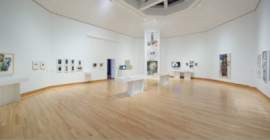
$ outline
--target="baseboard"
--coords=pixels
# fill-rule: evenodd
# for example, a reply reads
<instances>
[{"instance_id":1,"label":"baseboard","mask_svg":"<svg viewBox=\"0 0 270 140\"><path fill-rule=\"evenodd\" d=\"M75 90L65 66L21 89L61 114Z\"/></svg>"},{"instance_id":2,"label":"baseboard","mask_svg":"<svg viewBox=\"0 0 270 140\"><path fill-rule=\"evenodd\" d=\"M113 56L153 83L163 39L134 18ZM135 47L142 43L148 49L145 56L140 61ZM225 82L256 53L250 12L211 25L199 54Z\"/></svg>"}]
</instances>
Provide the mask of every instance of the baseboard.
<instances>
[{"instance_id":1,"label":"baseboard","mask_svg":"<svg viewBox=\"0 0 270 140\"><path fill-rule=\"evenodd\" d=\"M270 97L263 93L260 89L256 88L255 88L257 92L263 96L269 100L267 101L270 101Z\"/></svg>"},{"instance_id":2,"label":"baseboard","mask_svg":"<svg viewBox=\"0 0 270 140\"><path fill-rule=\"evenodd\" d=\"M22 98L35 95L38 93L43 92L41 91L47 90L52 88L61 87L76 85L83 84L94 83L107 81L107 79L103 79L99 80L95 80L89 81L77 82L69 83L65 84L53 85L45 87L31 91L23 93L21 95Z\"/></svg>"},{"instance_id":3,"label":"baseboard","mask_svg":"<svg viewBox=\"0 0 270 140\"><path fill-rule=\"evenodd\" d=\"M257 90L257 88L255 87L243 84L233 83L234 82L220 80L207 78L195 77L191 78L197 80L203 80L207 81L220 83L239 87L247 88L255 90Z\"/></svg>"}]
</instances>

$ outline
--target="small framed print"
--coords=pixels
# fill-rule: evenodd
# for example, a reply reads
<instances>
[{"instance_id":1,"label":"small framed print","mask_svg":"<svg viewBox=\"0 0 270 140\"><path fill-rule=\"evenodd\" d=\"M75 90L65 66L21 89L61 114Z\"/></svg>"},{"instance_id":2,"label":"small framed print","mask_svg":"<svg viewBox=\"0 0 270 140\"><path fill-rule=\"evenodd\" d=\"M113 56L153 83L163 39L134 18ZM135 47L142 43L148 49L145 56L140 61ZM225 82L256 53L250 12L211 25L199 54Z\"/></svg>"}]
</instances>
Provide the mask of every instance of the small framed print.
<instances>
[{"instance_id":1,"label":"small framed print","mask_svg":"<svg viewBox=\"0 0 270 140\"><path fill-rule=\"evenodd\" d=\"M46 70L46 64L44 62L40 62L40 70Z\"/></svg>"},{"instance_id":2,"label":"small framed print","mask_svg":"<svg viewBox=\"0 0 270 140\"><path fill-rule=\"evenodd\" d=\"M71 65L75 65L75 60L73 58L71 61Z\"/></svg>"},{"instance_id":3,"label":"small framed print","mask_svg":"<svg viewBox=\"0 0 270 140\"><path fill-rule=\"evenodd\" d=\"M34 70L35 71L40 69L40 63L38 62L33 61L32 64L32 70Z\"/></svg>"},{"instance_id":4,"label":"small framed print","mask_svg":"<svg viewBox=\"0 0 270 140\"><path fill-rule=\"evenodd\" d=\"M62 73L63 72L62 67L63 66L58 66L57 68L57 72L60 73Z\"/></svg>"},{"instance_id":5,"label":"small framed print","mask_svg":"<svg viewBox=\"0 0 270 140\"><path fill-rule=\"evenodd\" d=\"M68 66L65 66L65 73L68 73L69 71Z\"/></svg>"},{"instance_id":6,"label":"small framed print","mask_svg":"<svg viewBox=\"0 0 270 140\"><path fill-rule=\"evenodd\" d=\"M69 60L67 59L65 59L65 65L68 65L69 64Z\"/></svg>"},{"instance_id":7,"label":"small framed print","mask_svg":"<svg viewBox=\"0 0 270 140\"><path fill-rule=\"evenodd\" d=\"M101 63L98 65L102 68L104 65L105 64Z\"/></svg>"},{"instance_id":8,"label":"small framed print","mask_svg":"<svg viewBox=\"0 0 270 140\"><path fill-rule=\"evenodd\" d=\"M62 63L62 59L58 59L57 62L58 65L62 65L63 61Z\"/></svg>"}]
</instances>

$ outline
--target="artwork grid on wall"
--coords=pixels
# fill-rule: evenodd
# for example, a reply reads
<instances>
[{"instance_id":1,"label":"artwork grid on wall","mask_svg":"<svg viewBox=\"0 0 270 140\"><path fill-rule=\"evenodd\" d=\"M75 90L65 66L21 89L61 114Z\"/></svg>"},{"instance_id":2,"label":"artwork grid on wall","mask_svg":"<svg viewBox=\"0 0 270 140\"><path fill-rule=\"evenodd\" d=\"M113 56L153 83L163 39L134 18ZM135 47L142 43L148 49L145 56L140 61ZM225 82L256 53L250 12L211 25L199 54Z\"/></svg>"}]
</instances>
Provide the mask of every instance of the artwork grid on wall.
<instances>
[{"instance_id":1,"label":"artwork grid on wall","mask_svg":"<svg viewBox=\"0 0 270 140\"><path fill-rule=\"evenodd\" d=\"M14 74L14 54L0 53L0 76L10 75Z\"/></svg>"},{"instance_id":2,"label":"artwork grid on wall","mask_svg":"<svg viewBox=\"0 0 270 140\"><path fill-rule=\"evenodd\" d=\"M56 63L57 71L58 73L62 73L63 72L68 73L72 73L77 71L78 72L82 71L83 67L82 66L82 62L81 60L69 59L57 59L57 65Z\"/></svg>"},{"instance_id":3,"label":"artwork grid on wall","mask_svg":"<svg viewBox=\"0 0 270 140\"><path fill-rule=\"evenodd\" d=\"M57 72L59 73L63 72L63 64L64 60L60 59L58 59L57 62Z\"/></svg>"}]
</instances>

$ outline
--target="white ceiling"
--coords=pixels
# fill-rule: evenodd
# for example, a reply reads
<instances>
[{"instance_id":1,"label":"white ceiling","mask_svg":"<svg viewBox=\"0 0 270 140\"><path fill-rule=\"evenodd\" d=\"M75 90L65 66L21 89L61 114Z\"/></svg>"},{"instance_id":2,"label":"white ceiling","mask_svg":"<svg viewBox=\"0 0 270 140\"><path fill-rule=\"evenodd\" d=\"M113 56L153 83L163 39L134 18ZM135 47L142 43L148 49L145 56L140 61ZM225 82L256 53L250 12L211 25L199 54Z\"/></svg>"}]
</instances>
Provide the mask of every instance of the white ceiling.
<instances>
[{"instance_id":1,"label":"white ceiling","mask_svg":"<svg viewBox=\"0 0 270 140\"><path fill-rule=\"evenodd\" d=\"M127 35L135 37L143 37L144 33L144 28L148 21L154 20L158 25L160 29L162 37L168 37L187 34L204 31L212 28L231 20L255 10L256 7L260 0L197 0L197 2L185 10L172 14L167 16L151 17L145 14L139 10L129 5L123 0L53 0L34 0L50 11L71 18L75 19L82 22L87 23L110 30Z\"/></svg>"}]
</instances>

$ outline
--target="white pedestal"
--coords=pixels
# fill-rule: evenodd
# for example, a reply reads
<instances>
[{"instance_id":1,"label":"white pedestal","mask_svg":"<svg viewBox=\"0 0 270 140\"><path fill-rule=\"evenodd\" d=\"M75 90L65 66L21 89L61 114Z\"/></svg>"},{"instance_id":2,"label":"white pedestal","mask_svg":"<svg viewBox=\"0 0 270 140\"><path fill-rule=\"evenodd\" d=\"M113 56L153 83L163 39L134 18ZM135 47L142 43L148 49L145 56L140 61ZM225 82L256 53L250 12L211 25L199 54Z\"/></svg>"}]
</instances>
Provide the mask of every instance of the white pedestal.
<instances>
[{"instance_id":1,"label":"white pedestal","mask_svg":"<svg viewBox=\"0 0 270 140\"><path fill-rule=\"evenodd\" d=\"M19 85L20 84L12 84L10 85L0 86L0 106L8 104L14 102L16 102L20 100Z\"/></svg>"},{"instance_id":2,"label":"white pedestal","mask_svg":"<svg viewBox=\"0 0 270 140\"><path fill-rule=\"evenodd\" d=\"M177 79L181 77L179 76L184 76L184 80L191 80L193 72L189 71L172 71L176 78L177 76Z\"/></svg>"},{"instance_id":3,"label":"white pedestal","mask_svg":"<svg viewBox=\"0 0 270 140\"><path fill-rule=\"evenodd\" d=\"M21 79L7 78L3 78L1 79L0 80L0 106L8 104L14 102L20 101L20 82L25 80L27 79Z\"/></svg>"},{"instance_id":4,"label":"white pedestal","mask_svg":"<svg viewBox=\"0 0 270 140\"><path fill-rule=\"evenodd\" d=\"M169 84L170 75L168 74L163 74L165 75L160 75L160 84L164 86Z\"/></svg>"},{"instance_id":5,"label":"white pedestal","mask_svg":"<svg viewBox=\"0 0 270 140\"><path fill-rule=\"evenodd\" d=\"M138 94L143 92L144 90L144 80L138 80L134 81L129 81L128 84L128 95L130 96L134 96Z\"/></svg>"},{"instance_id":6,"label":"white pedestal","mask_svg":"<svg viewBox=\"0 0 270 140\"><path fill-rule=\"evenodd\" d=\"M132 76L117 78L124 82L128 84L128 94L129 96L133 96L143 92L144 90L145 85L143 84L145 84L144 81L146 78L146 77L142 75L138 75L136 76Z\"/></svg>"},{"instance_id":7,"label":"white pedestal","mask_svg":"<svg viewBox=\"0 0 270 140\"><path fill-rule=\"evenodd\" d=\"M184 79L187 80L191 80L192 74L192 72L184 72Z\"/></svg>"}]
</instances>

